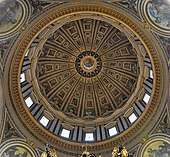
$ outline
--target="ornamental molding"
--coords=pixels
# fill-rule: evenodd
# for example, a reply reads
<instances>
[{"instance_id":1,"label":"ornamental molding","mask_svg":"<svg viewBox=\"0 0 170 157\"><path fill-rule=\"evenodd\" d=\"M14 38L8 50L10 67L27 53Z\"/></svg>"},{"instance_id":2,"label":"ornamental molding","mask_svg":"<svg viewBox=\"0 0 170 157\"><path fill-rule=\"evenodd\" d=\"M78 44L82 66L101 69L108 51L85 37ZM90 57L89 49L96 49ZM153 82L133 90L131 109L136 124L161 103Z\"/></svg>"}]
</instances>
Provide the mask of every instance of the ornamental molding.
<instances>
[{"instance_id":1,"label":"ornamental molding","mask_svg":"<svg viewBox=\"0 0 170 157\"><path fill-rule=\"evenodd\" d=\"M8 79L7 83L10 84L6 90L9 95L8 103L12 105L18 115L19 119L23 122L26 127L35 137L44 142L50 141L54 145L59 148L63 148L72 151L72 150L81 152L83 150L81 144L75 142L67 141L55 136L49 132L41 126L37 124L36 120L32 117L27 109L23 105L22 95L20 91L19 79L20 75L21 67L26 51L32 42L41 31L43 29L48 26L55 21L59 21L61 17L62 18L71 15L76 16L82 13L86 13L96 14L102 16L106 16L121 23L129 29L138 37L145 47L151 59L152 64L155 77L153 89L152 100L143 114L135 124L121 134L111 139L93 144L90 144L89 151L95 150L98 151L103 149L112 149L113 145L116 145L120 143L125 143L136 136L140 131L140 129L144 128L149 122L152 118L155 113L159 115L162 109L161 105L163 106L165 98L167 94L167 90L165 86L167 82L167 69L165 66L164 59L161 55L161 51L159 47L154 43L155 40L149 31L143 28L143 24L133 18L129 16L122 10L110 6L103 3L90 3L88 4L78 3L73 4L64 4L59 7L55 7L50 9L37 18L27 26L18 39L12 48L11 51L12 58L9 57L7 64L11 63L10 64L10 70L5 72Z\"/></svg>"}]
</instances>

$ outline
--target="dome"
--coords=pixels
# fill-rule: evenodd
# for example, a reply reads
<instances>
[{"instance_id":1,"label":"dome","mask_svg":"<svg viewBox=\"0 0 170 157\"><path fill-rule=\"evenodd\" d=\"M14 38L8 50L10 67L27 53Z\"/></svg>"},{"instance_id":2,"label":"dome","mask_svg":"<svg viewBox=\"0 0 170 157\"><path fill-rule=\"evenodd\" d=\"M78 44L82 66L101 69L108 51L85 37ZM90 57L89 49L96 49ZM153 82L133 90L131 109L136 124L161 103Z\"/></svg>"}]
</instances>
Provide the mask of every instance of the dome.
<instances>
[{"instance_id":1,"label":"dome","mask_svg":"<svg viewBox=\"0 0 170 157\"><path fill-rule=\"evenodd\" d=\"M68 2L52 6L40 13L37 17L33 17L29 24L22 28L21 33L12 46L10 51L13 56L8 59L9 67L7 73L7 81L9 85L7 89L8 96L11 103L8 107L10 112L13 109L16 116L25 129L25 134L33 136L40 144L49 143L62 152L72 152L75 156L75 151L81 154L84 150L84 145L88 145L88 150L97 152L111 150L114 145L131 143L131 141L139 142L143 137L159 118L159 115L163 108L164 99L166 92L165 84L167 81L165 76L167 76L165 62L161 48L156 44L156 39L150 31L146 29L143 23L121 8L114 5L103 2L90 3L80 2L73 3ZM153 120L153 124L149 123Z\"/></svg>"},{"instance_id":2,"label":"dome","mask_svg":"<svg viewBox=\"0 0 170 157\"><path fill-rule=\"evenodd\" d=\"M66 117L71 118L73 117L77 120L95 120L102 117L103 118L113 114L118 109L125 105L125 104L133 94L137 84L139 73L139 67L137 53L125 34L115 27L107 22L99 20L87 18L81 18L83 19L68 22L53 32L44 44L38 55L36 70L36 76L38 83L38 85L42 95L50 107L56 112L60 112L64 113Z\"/></svg>"}]
</instances>

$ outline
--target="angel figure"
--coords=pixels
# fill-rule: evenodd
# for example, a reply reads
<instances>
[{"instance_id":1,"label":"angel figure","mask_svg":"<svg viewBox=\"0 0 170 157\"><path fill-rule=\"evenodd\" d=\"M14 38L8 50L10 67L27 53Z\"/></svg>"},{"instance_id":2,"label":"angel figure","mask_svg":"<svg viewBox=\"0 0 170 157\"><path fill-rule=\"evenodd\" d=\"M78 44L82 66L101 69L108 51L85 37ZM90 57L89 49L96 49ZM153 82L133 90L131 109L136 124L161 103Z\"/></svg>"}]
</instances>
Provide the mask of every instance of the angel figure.
<instances>
[{"instance_id":1,"label":"angel figure","mask_svg":"<svg viewBox=\"0 0 170 157\"><path fill-rule=\"evenodd\" d=\"M57 157L57 153L55 149L54 148L50 148L47 152L43 152L41 155L41 157L50 157L48 156L53 157Z\"/></svg>"},{"instance_id":2,"label":"angel figure","mask_svg":"<svg viewBox=\"0 0 170 157\"><path fill-rule=\"evenodd\" d=\"M86 150L82 153L81 157L88 157L90 153Z\"/></svg>"},{"instance_id":3,"label":"angel figure","mask_svg":"<svg viewBox=\"0 0 170 157\"><path fill-rule=\"evenodd\" d=\"M45 152L44 151L41 155L41 157L47 157L47 153Z\"/></svg>"},{"instance_id":4,"label":"angel figure","mask_svg":"<svg viewBox=\"0 0 170 157\"><path fill-rule=\"evenodd\" d=\"M112 157L118 157L118 153L119 149L116 147L114 147L112 153Z\"/></svg>"},{"instance_id":5,"label":"angel figure","mask_svg":"<svg viewBox=\"0 0 170 157\"><path fill-rule=\"evenodd\" d=\"M55 149L54 148L50 148L49 153L51 157L57 157L57 153Z\"/></svg>"},{"instance_id":6,"label":"angel figure","mask_svg":"<svg viewBox=\"0 0 170 157\"><path fill-rule=\"evenodd\" d=\"M128 153L125 147L123 147L121 151L121 157L128 157Z\"/></svg>"}]
</instances>

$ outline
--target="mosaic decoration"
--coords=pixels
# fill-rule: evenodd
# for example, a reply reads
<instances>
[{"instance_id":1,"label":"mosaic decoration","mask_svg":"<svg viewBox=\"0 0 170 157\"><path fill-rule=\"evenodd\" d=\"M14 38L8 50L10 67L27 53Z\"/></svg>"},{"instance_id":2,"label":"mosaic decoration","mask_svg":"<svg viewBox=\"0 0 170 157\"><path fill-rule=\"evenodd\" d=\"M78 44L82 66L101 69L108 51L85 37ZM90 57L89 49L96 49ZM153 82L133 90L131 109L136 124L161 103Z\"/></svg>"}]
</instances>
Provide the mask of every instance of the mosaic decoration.
<instances>
[{"instance_id":1,"label":"mosaic decoration","mask_svg":"<svg viewBox=\"0 0 170 157\"><path fill-rule=\"evenodd\" d=\"M12 140L5 141L5 142L1 144L0 149L0 157L35 157L36 155L36 153L30 148L29 148L25 142L21 140L17 139L10 139Z\"/></svg>"},{"instance_id":2,"label":"mosaic decoration","mask_svg":"<svg viewBox=\"0 0 170 157\"><path fill-rule=\"evenodd\" d=\"M22 137L20 135L14 126L11 122L9 118L9 117L8 115L5 122L4 133L3 138L4 140L16 137Z\"/></svg>"},{"instance_id":3,"label":"mosaic decoration","mask_svg":"<svg viewBox=\"0 0 170 157\"><path fill-rule=\"evenodd\" d=\"M156 141L149 145L146 149L143 156L146 157L170 157L170 153L169 148L170 150L170 144L167 143L167 142L159 140L160 141Z\"/></svg>"},{"instance_id":4,"label":"mosaic decoration","mask_svg":"<svg viewBox=\"0 0 170 157\"><path fill-rule=\"evenodd\" d=\"M169 60L170 58L170 38L164 37L165 36L160 36L160 39L165 50L167 54L168 58Z\"/></svg>"},{"instance_id":5,"label":"mosaic decoration","mask_svg":"<svg viewBox=\"0 0 170 157\"><path fill-rule=\"evenodd\" d=\"M163 134L159 134L161 135L156 135L152 137L147 141L146 142L144 145L143 147L142 145L141 151L139 156L142 157L170 157L170 139L169 141L170 137Z\"/></svg>"},{"instance_id":6,"label":"mosaic decoration","mask_svg":"<svg viewBox=\"0 0 170 157\"><path fill-rule=\"evenodd\" d=\"M137 13L136 4L137 4L137 0L121 0L117 2L119 3L119 4L124 6L125 8L130 9L133 13ZM113 3L115 3L114 1Z\"/></svg>"},{"instance_id":7,"label":"mosaic decoration","mask_svg":"<svg viewBox=\"0 0 170 157\"><path fill-rule=\"evenodd\" d=\"M20 146L11 146L11 147L5 150L1 157L33 157L29 152L29 151L24 148Z\"/></svg>"},{"instance_id":8,"label":"mosaic decoration","mask_svg":"<svg viewBox=\"0 0 170 157\"><path fill-rule=\"evenodd\" d=\"M3 58L3 57L5 53L9 47L10 41L8 40L1 40L0 43L0 59Z\"/></svg>"},{"instance_id":9,"label":"mosaic decoration","mask_svg":"<svg viewBox=\"0 0 170 157\"><path fill-rule=\"evenodd\" d=\"M0 37L3 36L9 35L10 34L17 30L18 28L22 26L25 21L28 14L28 7L26 3L22 1L18 0L1 0L0 3Z\"/></svg>"},{"instance_id":10,"label":"mosaic decoration","mask_svg":"<svg viewBox=\"0 0 170 157\"><path fill-rule=\"evenodd\" d=\"M29 0L31 5L33 8L33 14L36 14L42 11L44 11L44 9L50 5L55 3L55 5L59 5L66 2L62 1L50 0Z\"/></svg>"},{"instance_id":11,"label":"mosaic decoration","mask_svg":"<svg viewBox=\"0 0 170 157\"><path fill-rule=\"evenodd\" d=\"M170 30L170 1L166 0L151 0L153 1L149 1L147 5L147 13L153 23L159 27L165 29Z\"/></svg>"},{"instance_id":12,"label":"mosaic decoration","mask_svg":"<svg viewBox=\"0 0 170 157\"><path fill-rule=\"evenodd\" d=\"M169 35L170 27L170 1L168 0L139 0L138 3L138 9L140 13L141 18L145 21L148 26L149 24L149 28L158 33L165 36Z\"/></svg>"}]
</instances>

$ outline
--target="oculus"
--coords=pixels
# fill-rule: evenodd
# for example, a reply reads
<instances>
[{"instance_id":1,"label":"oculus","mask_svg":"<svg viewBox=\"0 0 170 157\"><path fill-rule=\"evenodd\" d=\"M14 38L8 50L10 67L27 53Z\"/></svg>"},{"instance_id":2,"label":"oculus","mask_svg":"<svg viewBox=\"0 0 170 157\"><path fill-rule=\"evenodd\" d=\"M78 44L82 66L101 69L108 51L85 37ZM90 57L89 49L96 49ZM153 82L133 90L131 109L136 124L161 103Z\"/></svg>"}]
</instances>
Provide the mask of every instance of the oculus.
<instances>
[{"instance_id":1,"label":"oculus","mask_svg":"<svg viewBox=\"0 0 170 157\"><path fill-rule=\"evenodd\" d=\"M90 77L88 78L96 76L101 70L102 66L102 62L100 56L94 52L86 51L88 52L84 52L80 53L76 59L75 64L76 69L79 74L84 77Z\"/></svg>"}]
</instances>

